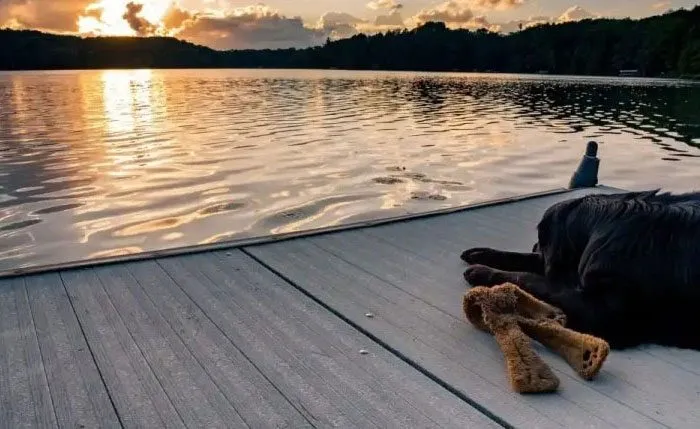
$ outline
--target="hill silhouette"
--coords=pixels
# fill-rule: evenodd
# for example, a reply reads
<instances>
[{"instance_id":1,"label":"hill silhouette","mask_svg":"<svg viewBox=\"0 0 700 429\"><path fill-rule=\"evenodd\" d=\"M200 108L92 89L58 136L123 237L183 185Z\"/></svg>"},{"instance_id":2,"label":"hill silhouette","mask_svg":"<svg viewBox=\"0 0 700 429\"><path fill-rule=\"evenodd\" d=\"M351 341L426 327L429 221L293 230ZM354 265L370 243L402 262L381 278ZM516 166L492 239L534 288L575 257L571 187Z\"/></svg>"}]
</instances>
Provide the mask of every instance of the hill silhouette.
<instances>
[{"instance_id":1,"label":"hill silhouette","mask_svg":"<svg viewBox=\"0 0 700 429\"><path fill-rule=\"evenodd\" d=\"M680 10L639 20L625 19L599 19L560 24L545 24L506 35L485 31L451 30L441 23L430 22L411 30L398 30L370 36L360 34L347 39L326 42L323 46L301 49L218 51L172 38L102 37L85 38L42 33L37 31L0 30L0 70L34 69L169 68L320 68L443 71L479 71L592 75L617 75L621 69L636 69L643 76L700 76L700 5L691 10Z\"/></svg>"}]
</instances>

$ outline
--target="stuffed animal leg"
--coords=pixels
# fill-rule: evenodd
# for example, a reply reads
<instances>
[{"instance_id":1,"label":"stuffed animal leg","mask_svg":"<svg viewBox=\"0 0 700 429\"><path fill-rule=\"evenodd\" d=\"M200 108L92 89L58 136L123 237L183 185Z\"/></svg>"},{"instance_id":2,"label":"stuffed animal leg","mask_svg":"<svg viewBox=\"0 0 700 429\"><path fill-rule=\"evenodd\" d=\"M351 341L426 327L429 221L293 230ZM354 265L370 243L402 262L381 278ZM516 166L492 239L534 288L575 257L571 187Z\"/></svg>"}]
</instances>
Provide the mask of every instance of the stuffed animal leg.
<instances>
[{"instance_id":1,"label":"stuffed animal leg","mask_svg":"<svg viewBox=\"0 0 700 429\"><path fill-rule=\"evenodd\" d=\"M555 352L567 361L570 366L584 379L591 380L598 374L609 353L609 344L602 339L568 329L557 323L545 320L535 320L519 317L517 322L522 330L529 336Z\"/></svg>"},{"instance_id":2,"label":"stuffed animal leg","mask_svg":"<svg viewBox=\"0 0 700 429\"><path fill-rule=\"evenodd\" d=\"M549 392L558 389L559 380L533 349L529 336L563 357L582 378L589 380L597 375L609 352L609 345L602 339L576 332L565 327L566 317L559 309L537 299L513 284L507 283L492 288L478 287L472 288L463 298L464 311L469 321L478 328L494 335L506 359L506 365L512 387L519 393Z\"/></svg>"},{"instance_id":3,"label":"stuffed animal leg","mask_svg":"<svg viewBox=\"0 0 700 429\"><path fill-rule=\"evenodd\" d=\"M529 336L560 355L583 379L590 380L597 375L608 355L610 349L608 343L599 338L574 331L565 327L566 317L561 310L536 298L513 284L503 284L496 287L492 292L497 293L512 294L517 297L517 306L518 322L521 328Z\"/></svg>"},{"instance_id":4,"label":"stuffed animal leg","mask_svg":"<svg viewBox=\"0 0 700 429\"><path fill-rule=\"evenodd\" d=\"M493 295L488 288L478 287L472 289L464 298L464 310L469 320L478 328L493 334L506 360L506 367L512 389L520 393L536 393L556 391L559 385L559 380L549 367L535 352L527 335L523 332L514 316L517 305L517 296L510 294Z\"/></svg>"}]
</instances>

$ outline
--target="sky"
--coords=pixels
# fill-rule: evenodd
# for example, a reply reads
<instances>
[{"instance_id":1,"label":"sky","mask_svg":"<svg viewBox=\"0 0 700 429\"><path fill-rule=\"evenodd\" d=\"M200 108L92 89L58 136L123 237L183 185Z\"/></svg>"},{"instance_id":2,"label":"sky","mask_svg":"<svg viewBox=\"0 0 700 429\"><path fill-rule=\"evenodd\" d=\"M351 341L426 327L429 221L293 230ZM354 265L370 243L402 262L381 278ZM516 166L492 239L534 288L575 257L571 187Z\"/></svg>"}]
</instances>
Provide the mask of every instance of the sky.
<instances>
[{"instance_id":1,"label":"sky","mask_svg":"<svg viewBox=\"0 0 700 429\"><path fill-rule=\"evenodd\" d=\"M335 39L348 37L361 32L368 34L402 28L413 28L427 21L441 21L451 28L486 29L505 33L545 22L557 23L599 17L629 17L636 18L660 14L670 9L693 8L700 0L331 0L186 0L0 0L0 27L35 29L62 34L101 35L172 36L217 49L249 49L305 47L321 44L328 38Z\"/></svg>"}]
</instances>

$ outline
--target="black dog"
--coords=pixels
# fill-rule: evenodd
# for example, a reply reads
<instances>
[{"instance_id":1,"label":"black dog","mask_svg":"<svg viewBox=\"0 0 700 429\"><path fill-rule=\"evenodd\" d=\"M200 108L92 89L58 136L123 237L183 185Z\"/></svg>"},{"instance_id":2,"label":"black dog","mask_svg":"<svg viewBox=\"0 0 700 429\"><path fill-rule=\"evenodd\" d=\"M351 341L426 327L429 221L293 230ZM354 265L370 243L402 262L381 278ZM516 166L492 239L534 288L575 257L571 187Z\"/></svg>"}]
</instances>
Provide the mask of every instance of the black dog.
<instances>
[{"instance_id":1,"label":"black dog","mask_svg":"<svg viewBox=\"0 0 700 429\"><path fill-rule=\"evenodd\" d=\"M569 328L605 338L613 348L626 348L648 343L700 350L700 192L674 195L655 191L605 195L591 195L558 203L548 209L538 225L538 240L532 253L513 253L484 248L468 249L460 257L471 265L463 275L472 286L491 286L507 282L516 284L537 297L562 309L567 316Z\"/></svg>"}]
</instances>

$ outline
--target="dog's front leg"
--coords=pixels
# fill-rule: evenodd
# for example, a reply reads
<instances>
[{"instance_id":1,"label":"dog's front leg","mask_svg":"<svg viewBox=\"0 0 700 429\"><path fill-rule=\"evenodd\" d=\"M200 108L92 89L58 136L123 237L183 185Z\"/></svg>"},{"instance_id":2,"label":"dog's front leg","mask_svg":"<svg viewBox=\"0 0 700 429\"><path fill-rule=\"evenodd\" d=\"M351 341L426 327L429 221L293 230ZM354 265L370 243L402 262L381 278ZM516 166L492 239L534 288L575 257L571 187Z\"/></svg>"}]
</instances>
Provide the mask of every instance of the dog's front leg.
<instances>
[{"instance_id":1,"label":"dog's front leg","mask_svg":"<svg viewBox=\"0 0 700 429\"><path fill-rule=\"evenodd\" d=\"M505 283L512 283L517 285L523 289L541 299L551 293L551 288L546 278L542 275L530 272L500 270L489 266L481 265L471 265L464 273L465 280L472 286L481 286L490 287L499 285Z\"/></svg>"},{"instance_id":2,"label":"dog's front leg","mask_svg":"<svg viewBox=\"0 0 700 429\"><path fill-rule=\"evenodd\" d=\"M504 251L487 248L474 248L464 251L461 255L461 259L471 265L483 265L500 270L514 272L527 272L540 274L544 274L544 265L542 257L539 253L524 253Z\"/></svg>"},{"instance_id":3,"label":"dog's front leg","mask_svg":"<svg viewBox=\"0 0 700 429\"><path fill-rule=\"evenodd\" d=\"M552 284L545 276L529 272L522 272L504 271L481 265L471 265L464 273L465 280L473 287L478 286L491 287L507 283L512 283L541 300L557 306L560 304L570 306L569 301L576 302L573 296L579 293L575 288L565 288L558 284Z\"/></svg>"}]
</instances>

